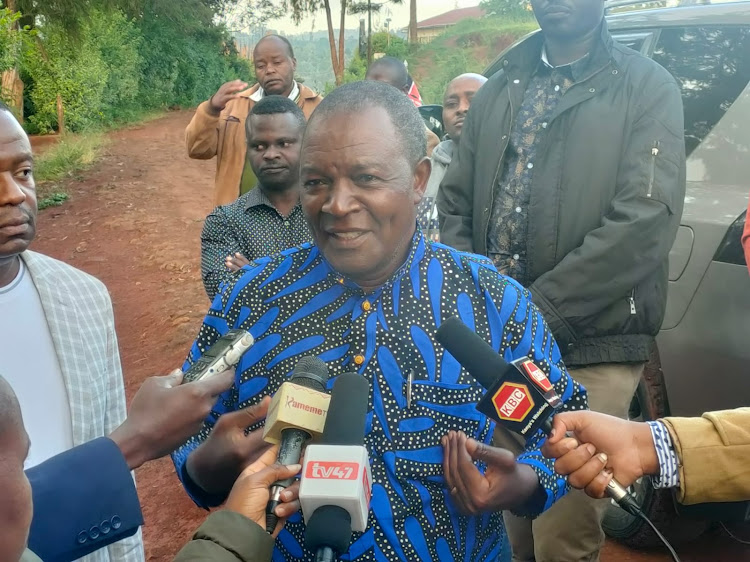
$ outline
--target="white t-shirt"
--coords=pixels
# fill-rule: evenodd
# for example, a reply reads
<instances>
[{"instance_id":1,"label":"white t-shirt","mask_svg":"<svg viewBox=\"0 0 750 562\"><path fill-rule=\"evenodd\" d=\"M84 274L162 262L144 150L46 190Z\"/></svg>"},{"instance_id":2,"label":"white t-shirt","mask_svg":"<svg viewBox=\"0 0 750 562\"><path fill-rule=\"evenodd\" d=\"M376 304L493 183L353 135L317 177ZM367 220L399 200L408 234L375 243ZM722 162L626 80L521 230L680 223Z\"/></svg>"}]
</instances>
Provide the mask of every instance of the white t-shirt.
<instances>
[{"instance_id":1,"label":"white t-shirt","mask_svg":"<svg viewBox=\"0 0 750 562\"><path fill-rule=\"evenodd\" d=\"M30 468L73 447L73 440L70 407L62 373L39 295L22 261L20 270L16 278L8 285L0 288L0 373L8 381L18 397L25 427L31 441L30 452L24 468Z\"/></svg>"}]
</instances>

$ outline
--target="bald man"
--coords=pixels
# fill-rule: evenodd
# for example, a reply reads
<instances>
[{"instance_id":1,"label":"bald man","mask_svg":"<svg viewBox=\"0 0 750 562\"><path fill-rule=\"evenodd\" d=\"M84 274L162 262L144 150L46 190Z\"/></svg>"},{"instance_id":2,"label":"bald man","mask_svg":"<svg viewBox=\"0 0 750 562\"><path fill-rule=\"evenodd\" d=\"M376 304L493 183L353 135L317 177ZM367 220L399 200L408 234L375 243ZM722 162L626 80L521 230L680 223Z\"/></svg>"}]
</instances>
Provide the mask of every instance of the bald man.
<instances>
[{"instance_id":1,"label":"bald man","mask_svg":"<svg viewBox=\"0 0 750 562\"><path fill-rule=\"evenodd\" d=\"M371 64L366 73L365 80L383 82L389 84L404 93L417 107L421 106L421 102L417 103L410 95L410 89L412 85L406 65L400 60L394 57L386 56L375 61ZM427 155L431 156L433 151L441 140L425 125L425 133L427 145Z\"/></svg>"},{"instance_id":2,"label":"bald man","mask_svg":"<svg viewBox=\"0 0 750 562\"><path fill-rule=\"evenodd\" d=\"M431 155L432 165L432 171L425 195L419 207L418 216L421 225L426 234L434 241L439 241L439 233L438 216L435 202L440 184L452 159L455 146L459 143L464 122L474 96L479 89L488 79L484 76L472 73L466 73L455 78L448 85L444 94L442 118L446 135L443 141L435 147Z\"/></svg>"},{"instance_id":3,"label":"bald man","mask_svg":"<svg viewBox=\"0 0 750 562\"><path fill-rule=\"evenodd\" d=\"M322 100L321 96L294 79L297 64L292 45L284 36L267 35L257 43L253 53L253 63L258 82L249 89L247 84L239 79L223 84L211 98L200 105L186 131L186 143L189 156L196 159L217 159L214 196L215 206L229 204L255 187L257 181L246 158L246 146L245 123L247 116L255 104L267 95L283 95L296 102L307 118Z\"/></svg>"}]
</instances>

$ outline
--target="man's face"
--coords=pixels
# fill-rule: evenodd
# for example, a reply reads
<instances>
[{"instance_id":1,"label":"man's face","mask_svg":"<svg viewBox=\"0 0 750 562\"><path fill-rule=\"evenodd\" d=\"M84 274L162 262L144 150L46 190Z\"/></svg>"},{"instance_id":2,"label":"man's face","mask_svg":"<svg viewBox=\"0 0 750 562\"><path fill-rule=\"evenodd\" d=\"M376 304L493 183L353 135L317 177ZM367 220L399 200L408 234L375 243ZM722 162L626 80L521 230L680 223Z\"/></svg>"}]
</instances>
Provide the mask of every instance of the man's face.
<instances>
[{"instance_id":1,"label":"man's face","mask_svg":"<svg viewBox=\"0 0 750 562\"><path fill-rule=\"evenodd\" d=\"M291 57L288 46L281 40L271 36L259 42L254 52L254 68L259 83L267 95L288 95L293 88L294 74L296 70L296 59Z\"/></svg>"},{"instance_id":2,"label":"man's face","mask_svg":"<svg viewBox=\"0 0 750 562\"><path fill-rule=\"evenodd\" d=\"M302 128L296 118L288 113L267 115L251 115L250 134L248 141L248 157L253 170L263 188L276 191L283 191L298 185L299 175L299 165L302 134Z\"/></svg>"},{"instance_id":3,"label":"man's face","mask_svg":"<svg viewBox=\"0 0 750 562\"><path fill-rule=\"evenodd\" d=\"M308 126L301 162L301 202L315 241L324 256L336 270L350 277L363 288L374 288L386 282L406 258L416 227L416 206L422 198L430 173L430 161L424 158L414 169L405 155L401 141L387 112L378 106L357 115L344 111L327 115Z\"/></svg>"},{"instance_id":4,"label":"man's face","mask_svg":"<svg viewBox=\"0 0 750 562\"><path fill-rule=\"evenodd\" d=\"M0 488L2 495L0 502L0 561L18 561L26 547L33 513L31 490L29 482L24 471L24 463L29 451L29 440L23 425L16 398L13 396L0 398L0 403L6 404L6 398L12 398L13 403L12 412L0 412ZM12 392L4 381L0 381L0 392Z\"/></svg>"},{"instance_id":5,"label":"man's face","mask_svg":"<svg viewBox=\"0 0 750 562\"><path fill-rule=\"evenodd\" d=\"M16 256L26 250L35 236L37 205L35 185L32 170L32 157L29 139L19 124L9 112L0 110L0 263Z\"/></svg>"},{"instance_id":6,"label":"man's face","mask_svg":"<svg viewBox=\"0 0 750 562\"><path fill-rule=\"evenodd\" d=\"M572 41L586 35L598 27L603 18L604 0L531 0L532 7L536 18L545 35L564 41Z\"/></svg>"},{"instance_id":7,"label":"man's face","mask_svg":"<svg viewBox=\"0 0 750 562\"><path fill-rule=\"evenodd\" d=\"M385 65L374 65L366 72L366 80L384 82L404 92L407 92L407 84L404 83L402 77L398 76L397 72L389 66Z\"/></svg>"},{"instance_id":8,"label":"man's face","mask_svg":"<svg viewBox=\"0 0 750 562\"><path fill-rule=\"evenodd\" d=\"M474 96L483 83L479 78L469 77L459 77L452 81L447 88L444 99L443 108L443 122L445 127L445 131L454 142L459 142L464 122Z\"/></svg>"}]
</instances>

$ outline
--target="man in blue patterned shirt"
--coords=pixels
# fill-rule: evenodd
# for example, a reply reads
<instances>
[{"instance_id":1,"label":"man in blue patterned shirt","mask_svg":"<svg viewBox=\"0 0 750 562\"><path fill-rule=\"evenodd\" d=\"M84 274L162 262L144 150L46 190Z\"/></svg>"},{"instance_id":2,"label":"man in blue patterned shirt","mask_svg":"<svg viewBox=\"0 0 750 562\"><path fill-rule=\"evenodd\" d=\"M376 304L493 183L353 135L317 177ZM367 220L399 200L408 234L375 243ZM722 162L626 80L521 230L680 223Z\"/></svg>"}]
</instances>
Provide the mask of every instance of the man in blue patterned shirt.
<instances>
[{"instance_id":1,"label":"man in blue patterned shirt","mask_svg":"<svg viewBox=\"0 0 750 562\"><path fill-rule=\"evenodd\" d=\"M521 285L498 274L490 260L426 241L416 224L416 211L430 174L421 118L411 102L396 89L377 82L361 82L338 88L323 101L309 122L303 145L301 165L301 202L316 243L256 261L245 268L214 302L189 356L188 364L198 359L215 340L232 328L247 328L257 340L238 365L235 388L223 396L202 432L173 454L177 472L192 497L202 506L220 502L233 482L205 491L196 482L205 482L215 470L234 475L248 459L227 470L233 444L210 430L222 415L259 402L279 388L303 355L316 355L326 362L332 377L354 370L369 380L371 391L365 441L372 465L373 487L368 531L355 535L345 560L497 560L505 539L500 513L463 516L444 483L442 437L457 430L481 443L489 443L495 424L474 408L484 391L433 337L443 320L457 315L507 360L529 355L539 363L571 410L586 407L585 391L567 375L559 350L539 312ZM545 509L566 492L566 483L540 453L538 436L507 472L497 491L504 498L501 506L532 515ZM274 560L311 560L313 554L304 550L304 525L299 513L290 518L278 539Z\"/></svg>"}]
</instances>

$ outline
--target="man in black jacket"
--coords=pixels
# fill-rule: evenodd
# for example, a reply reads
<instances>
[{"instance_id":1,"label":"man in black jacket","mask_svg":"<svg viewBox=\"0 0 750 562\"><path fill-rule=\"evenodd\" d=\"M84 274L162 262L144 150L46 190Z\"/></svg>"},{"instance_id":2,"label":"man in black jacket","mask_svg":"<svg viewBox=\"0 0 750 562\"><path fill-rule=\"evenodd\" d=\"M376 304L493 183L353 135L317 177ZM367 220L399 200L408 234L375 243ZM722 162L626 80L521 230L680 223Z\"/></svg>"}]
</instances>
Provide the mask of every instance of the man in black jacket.
<instances>
[{"instance_id":1,"label":"man in black jacket","mask_svg":"<svg viewBox=\"0 0 750 562\"><path fill-rule=\"evenodd\" d=\"M509 50L501 60L502 69L477 93L466 121L461 140L437 197L443 243L491 257L500 272L509 274L528 287L556 337L572 376L587 386L591 409L624 417L663 320L666 302L668 257L682 213L685 184L685 164L683 116L680 88L668 72L651 60L614 42L603 19L603 0L531 0L542 30ZM558 561L597 560L603 539L600 522L605 505L574 492L532 523L505 515L515 560Z\"/></svg>"}]
</instances>

